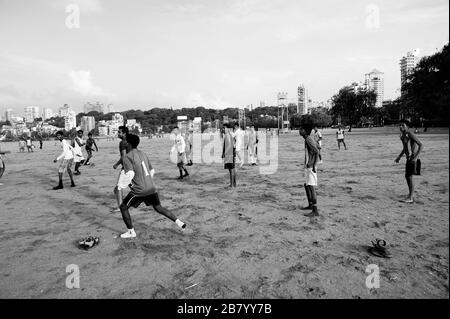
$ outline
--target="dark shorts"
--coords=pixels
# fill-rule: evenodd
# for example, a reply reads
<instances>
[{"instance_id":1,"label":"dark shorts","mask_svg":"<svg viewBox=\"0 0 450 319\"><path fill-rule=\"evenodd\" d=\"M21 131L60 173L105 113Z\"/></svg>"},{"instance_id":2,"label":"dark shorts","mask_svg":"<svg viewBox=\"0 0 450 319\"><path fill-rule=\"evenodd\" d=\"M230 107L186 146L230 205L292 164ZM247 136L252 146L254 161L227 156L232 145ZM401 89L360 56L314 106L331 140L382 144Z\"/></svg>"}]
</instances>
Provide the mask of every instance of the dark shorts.
<instances>
[{"instance_id":1,"label":"dark shorts","mask_svg":"<svg viewBox=\"0 0 450 319\"><path fill-rule=\"evenodd\" d=\"M92 156L92 150L87 148L86 147L86 151L89 156Z\"/></svg>"},{"instance_id":2,"label":"dark shorts","mask_svg":"<svg viewBox=\"0 0 450 319\"><path fill-rule=\"evenodd\" d=\"M415 175L420 175L421 173L421 163L420 159L415 160L417 161L413 161L407 160L405 167L405 176L408 177Z\"/></svg>"},{"instance_id":3,"label":"dark shorts","mask_svg":"<svg viewBox=\"0 0 450 319\"><path fill-rule=\"evenodd\" d=\"M154 193L150 195L144 196L139 196L133 195L131 191L123 200L123 203L129 208L131 207L138 208L143 201L147 206L156 206L160 205L160 201L159 198L158 193Z\"/></svg>"},{"instance_id":4,"label":"dark shorts","mask_svg":"<svg viewBox=\"0 0 450 319\"><path fill-rule=\"evenodd\" d=\"M343 143L344 141L344 139L338 139L338 141L337 139L338 143Z\"/></svg>"},{"instance_id":5,"label":"dark shorts","mask_svg":"<svg viewBox=\"0 0 450 319\"><path fill-rule=\"evenodd\" d=\"M224 169L234 169L235 167L235 163L225 163L224 165Z\"/></svg>"}]
</instances>

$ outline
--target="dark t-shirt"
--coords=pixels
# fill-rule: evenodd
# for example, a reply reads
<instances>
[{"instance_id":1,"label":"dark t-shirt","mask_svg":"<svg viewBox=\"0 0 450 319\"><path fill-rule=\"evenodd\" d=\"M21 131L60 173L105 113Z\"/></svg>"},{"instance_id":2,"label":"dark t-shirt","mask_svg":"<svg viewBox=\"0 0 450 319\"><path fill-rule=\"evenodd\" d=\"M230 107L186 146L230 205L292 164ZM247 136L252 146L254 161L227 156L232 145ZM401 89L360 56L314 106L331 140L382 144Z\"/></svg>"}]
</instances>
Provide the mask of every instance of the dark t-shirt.
<instances>
[{"instance_id":1,"label":"dark t-shirt","mask_svg":"<svg viewBox=\"0 0 450 319\"><path fill-rule=\"evenodd\" d=\"M149 172L153 169L149 159L147 155L141 151L136 149L132 149L129 153L127 153L123 160L123 164L125 172L126 173L131 170L135 173L132 183L131 190L134 195L141 197L150 195L156 193L156 189L152 178Z\"/></svg>"}]
</instances>

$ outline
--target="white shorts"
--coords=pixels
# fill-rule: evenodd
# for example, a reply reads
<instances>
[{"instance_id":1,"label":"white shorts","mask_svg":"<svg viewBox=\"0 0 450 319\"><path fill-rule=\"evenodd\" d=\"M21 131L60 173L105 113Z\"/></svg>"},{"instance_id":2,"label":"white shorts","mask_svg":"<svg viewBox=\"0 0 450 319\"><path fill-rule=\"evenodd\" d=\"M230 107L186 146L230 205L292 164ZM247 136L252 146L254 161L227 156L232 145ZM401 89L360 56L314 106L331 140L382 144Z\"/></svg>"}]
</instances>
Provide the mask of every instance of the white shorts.
<instances>
[{"instance_id":1,"label":"white shorts","mask_svg":"<svg viewBox=\"0 0 450 319\"><path fill-rule=\"evenodd\" d=\"M83 156L78 154L74 154L74 162L77 163L82 162L80 161L84 160L84 157Z\"/></svg>"},{"instance_id":2,"label":"white shorts","mask_svg":"<svg viewBox=\"0 0 450 319\"><path fill-rule=\"evenodd\" d=\"M124 169L121 169L121 170L118 177L116 184L117 185L118 185L120 180L122 179L120 178L124 178L125 174L125 173Z\"/></svg>"},{"instance_id":3,"label":"white shorts","mask_svg":"<svg viewBox=\"0 0 450 319\"><path fill-rule=\"evenodd\" d=\"M306 168L305 171L305 175L306 185L309 186L317 186L318 182L317 175L317 173L314 173L312 168Z\"/></svg>"}]
</instances>

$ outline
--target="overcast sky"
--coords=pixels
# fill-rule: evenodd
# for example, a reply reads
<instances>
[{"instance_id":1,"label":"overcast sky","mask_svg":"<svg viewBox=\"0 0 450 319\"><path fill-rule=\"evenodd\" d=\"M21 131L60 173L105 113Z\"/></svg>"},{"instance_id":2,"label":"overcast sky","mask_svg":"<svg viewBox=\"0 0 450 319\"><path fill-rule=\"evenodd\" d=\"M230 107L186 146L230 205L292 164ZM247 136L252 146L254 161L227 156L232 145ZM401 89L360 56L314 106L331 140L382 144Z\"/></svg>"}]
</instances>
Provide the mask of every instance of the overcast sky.
<instances>
[{"instance_id":1,"label":"overcast sky","mask_svg":"<svg viewBox=\"0 0 450 319\"><path fill-rule=\"evenodd\" d=\"M51 107L54 111L66 102L79 113L86 101L98 101L113 104L117 110L158 107L192 107L201 105L215 108L238 107L251 104L258 107L261 100L268 105L275 104L277 91L288 92L289 100L295 102L298 84L305 83L311 99L325 102L343 86L355 81L364 81L364 74L375 68L385 73L385 99L397 97L400 84L399 59L410 50L418 47L423 55L430 55L449 41L449 0L398 0L394 1L328 0L134 0L0 0L0 111L3 117L7 107L21 114L25 106ZM80 10L79 28L67 28L75 22L72 9L66 12L67 5L76 3Z\"/></svg>"}]
</instances>

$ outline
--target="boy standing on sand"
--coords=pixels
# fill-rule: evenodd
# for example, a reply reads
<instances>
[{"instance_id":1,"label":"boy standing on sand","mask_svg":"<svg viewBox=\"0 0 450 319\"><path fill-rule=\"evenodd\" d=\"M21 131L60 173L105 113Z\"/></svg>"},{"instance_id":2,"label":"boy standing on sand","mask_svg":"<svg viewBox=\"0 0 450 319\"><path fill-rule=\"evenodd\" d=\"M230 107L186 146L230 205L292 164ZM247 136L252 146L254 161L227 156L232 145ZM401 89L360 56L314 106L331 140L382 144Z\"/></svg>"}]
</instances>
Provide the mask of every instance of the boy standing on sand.
<instances>
[{"instance_id":1,"label":"boy standing on sand","mask_svg":"<svg viewBox=\"0 0 450 319\"><path fill-rule=\"evenodd\" d=\"M64 139L62 131L58 131L56 134L57 139L61 142L61 146L63 150L61 154L55 159L54 158L54 163L62 159L58 171L59 180L59 184L52 189L54 190L63 189L63 185L62 180L64 171L67 170L71 181L71 188L76 186L74 182L71 168L73 163L74 156L73 153L73 149L70 145L68 141Z\"/></svg>"},{"instance_id":2,"label":"boy standing on sand","mask_svg":"<svg viewBox=\"0 0 450 319\"><path fill-rule=\"evenodd\" d=\"M186 228L186 224L180 220L169 210L161 206L160 200L153 181L154 171L147 155L141 151L137 149L140 141L138 135L128 134L126 137L127 142L130 146L130 151L122 158L124 172L119 179L117 187L121 191L126 188L131 184L130 188L130 192L124 199L120 207L123 219L127 228L127 232L121 234L121 238L132 238L136 237L129 211L130 206L136 208L143 202L148 206L152 206L154 210L170 219L174 222L183 230Z\"/></svg>"},{"instance_id":3,"label":"boy standing on sand","mask_svg":"<svg viewBox=\"0 0 450 319\"><path fill-rule=\"evenodd\" d=\"M118 136L120 140L119 147L119 151L120 157L118 161L113 165L113 169L117 169L118 165L122 165L122 168L119 174L118 180L119 180L124 173L123 166L123 158L126 154L127 152L128 144L126 140L126 137L129 132L128 128L125 126L119 126L118 131ZM115 211L120 211L120 205L122 204L123 198L123 191L116 186L115 185L114 192L118 206L119 208Z\"/></svg>"},{"instance_id":4,"label":"boy standing on sand","mask_svg":"<svg viewBox=\"0 0 450 319\"><path fill-rule=\"evenodd\" d=\"M244 164L244 152L245 134L240 128L239 124L235 122L234 126L234 130L231 135L235 138L235 152L236 156L239 160L240 164L240 168L242 168Z\"/></svg>"},{"instance_id":5,"label":"boy standing on sand","mask_svg":"<svg viewBox=\"0 0 450 319\"><path fill-rule=\"evenodd\" d=\"M248 135L249 137L247 149L248 148L249 163L253 166L256 166L257 160L257 156L256 151L258 139L257 138L257 134L254 127L253 124L250 128Z\"/></svg>"},{"instance_id":6,"label":"boy standing on sand","mask_svg":"<svg viewBox=\"0 0 450 319\"><path fill-rule=\"evenodd\" d=\"M340 145L342 142L346 150L347 150L346 145L344 140L345 136L344 129L343 131L342 126L339 126L339 127L336 133L338 145L338 149L340 150Z\"/></svg>"},{"instance_id":7,"label":"boy standing on sand","mask_svg":"<svg viewBox=\"0 0 450 319\"><path fill-rule=\"evenodd\" d=\"M402 151L396 159L394 163L398 163L403 155L406 155L405 177L408 185L409 193L408 197L402 201L406 203L414 203L414 190L413 175L420 175L421 164L418 156L423 148L422 144L413 133L409 131L409 122L405 121L402 121L399 128L401 133L400 137L403 147Z\"/></svg>"},{"instance_id":8,"label":"boy standing on sand","mask_svg":"<svg viewBox=\"0 0 450 319\"><path fill-rule=\"evenodd\" d=\"M93 150L93 146L95 146L96 151L98 152L98 148L95 141L92 137L92 133L89 132L88 135L88 139L86 140L86 144L85 148L87 152L88 156L84 164L85 165L89 165L89 160L92 158L93 154L92 155Z\"/></svg>"},{"instance_id":9,"label":"boy standing on sand","mask_svg":"<svg viewBox=\"0 0 450 319\"><path fill-rule=\"evenodd\" d=\"M309 123L304 123L300 128L299 132L301 136L305 139L305 175L306 183L304 183L305 191L307 196L308 202L308 206L301 209L306 210L312 209L312 213L305 214L305 216L310 217L314 217L319 215L317 207L317 198L316 194L315 187L317 187L317 176L316 165L318 160L319 150L317 144L311 135L311 133L313 126Z\"/></svg>"},{"instance_id":10,"label":"boy standing on sand","mask_svg":"<svg viewBox=\"0 0 450 319\"><path fill-rule=\"evenodd\" d=\"M184 166L184 165L186 161L186 144L184 138L181 134L179 128L175 128L173 132L175 136L174 144L171 150L171 153L175 151L177 152L177 168L178 166L180 176L176 179L182 180L185 176L186 177L190 176L187 170ZM184 171L184 176L183 174Z\"/></svg>"},{"instance_id":11,"label":"boy standing on sand","mask_svg":"<svg viewBox=\"0 0 450 319\"><path fill-rule=\"evenodd\" d=\"M231 131L231 125L227 123L223 125L225 130L223 140L223 150L222 157L224 160L224 169L229 169L230 183L229 188L236 187L236 179L235 160L236 156L235 141Z\"/></svg>"}]
</instances>

